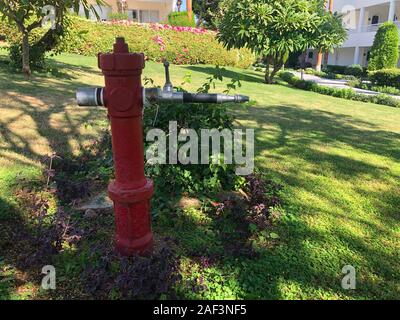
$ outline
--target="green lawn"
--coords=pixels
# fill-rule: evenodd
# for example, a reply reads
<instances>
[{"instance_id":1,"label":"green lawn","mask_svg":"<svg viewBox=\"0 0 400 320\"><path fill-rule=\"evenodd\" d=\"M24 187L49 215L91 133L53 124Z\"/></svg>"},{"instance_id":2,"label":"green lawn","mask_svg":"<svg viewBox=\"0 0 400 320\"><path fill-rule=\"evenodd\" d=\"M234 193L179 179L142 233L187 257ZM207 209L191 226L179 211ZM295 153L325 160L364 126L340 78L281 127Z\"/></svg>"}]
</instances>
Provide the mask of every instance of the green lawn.
<instances>
[{"instance_id":1,"label":"green lawn","mask_svg":"<svg viewBox=\"0 0 400 320\"><path fill-rule=\"evenodd\" d=\"M400 110L390 107L344 100L298 90L282 85L264 85L260 73L229 68L224 73L226 83L237 76L242 79L240 93L249 95L255 103L250 107L235 106L231 108L238 126L256 129L256 168L284 185L285 214L275 228L279 238L273 246L259 247L260 257L237 260L228 257L223 262L202 270L194 263L189 250L183 250L181 265L188 278L201 275L210 290L198 295L181 290L182 296L204 298L321 299L400 299ZM103 81L95 58L61 55L56 60L60 69L56 78L48 74L34 75L29 82L21 75L9 73L4 64L0 64L0 222L11 218L9 214L17 204L13 195L20 178L32 179L43 169L42 158L52 152L77 153L88 144L106 124L104 109L77 108L73 101L75 88L84 85L102 85ZM155 230L161 233L176 232L183 248L197 244L200 249L213 248L219 240L217 226L198 210L187 210L177 223L158 222ZM11 274L23 275L24 271L6 260L2 261L0 252L0 268L4 273L0 283L0 297L16 298L35 297L34 284L29 282L7 287ZM212 66L171 66L172 82L179 86L186 72L192 73L192 82L184 87L190 90L197 89L214 70ZM341 288L342 268L345 264L354 266L357 273L357 290L347 291ZM148 62L143 75L154 79L156 84L163 84L163 65ZM5 248L7 242L0 237L0 249ZM217 86L217 91L225 89L225 83Z\"/></svg>"}]
</instances>

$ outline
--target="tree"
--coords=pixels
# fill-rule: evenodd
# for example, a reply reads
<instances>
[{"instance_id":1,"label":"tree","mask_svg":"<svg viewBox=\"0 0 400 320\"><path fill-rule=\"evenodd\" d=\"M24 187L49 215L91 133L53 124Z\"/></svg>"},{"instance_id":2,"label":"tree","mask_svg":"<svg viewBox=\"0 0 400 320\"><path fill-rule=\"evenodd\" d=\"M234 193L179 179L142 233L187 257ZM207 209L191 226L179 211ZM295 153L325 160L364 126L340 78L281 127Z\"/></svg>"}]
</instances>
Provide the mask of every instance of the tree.
<instances>
[{"instance_id":1,"label":"tree","mask_svg":"<svg viewBox=\"0 0 400 320\"><path fill-rule=\"evenodd\" d=\"M221 0L193 0L193 10L197 16L198 20L198 25L202 25L208 28L212 29L216 29L216 25L215 20L216 20L216 16L219 10L219 5L221 2Z\"/></svg>"},{"instance_id":2,"label":"tree","mask_svg":"<svg viewBox=\"0 0 400 320\"><path fill-rule=\"evenodd\" d=\"M7 20L11 24L15 24L21 36L21 49L22 69L24 73L28 75L31 73L30 60L30 51L32 47L43 53L52 49L57 43L57 39L64 33L66 20L65 17L68 11L71 9L78 13L81 4L87 17L91 9L97 16L97 13L94 9L93 5L89 4L89 0L0 0L0 11L2 14L2 18ZM50 12L46 9L50 6L54 7L54 25L46 32L31 46L29 42L29 38L32 31L42 26L43 18ZM96 0L96 4L103 4L103 0Z\"/></svg>"},{"instance_id":3,"label":"tree","mask_svg":"<svg viewBox=\"0 0 400 320\"><path fill-rule=\"evenodd\" d=\"M290 53L304 50L308 48L319 48L323 50L330 50L344 41L347 34L342 26L340 17L321 10L320 0L224 0L221 5L222 13L218 23L218 38L228 49L246 47L263 58L267 65L265 79L266 83L272 83L277 72L281 69L288 58ZM272 72L268 66L273 66Z\"/></svg>"},{"instance_id":4,"label":"tree","mask_svg":"<svg viewBox=\"0 0 400 320\"><path fill-rule=\"evenodd\" d=\"M399 55L399 38L398 29L396 25L392 22L386 22L380 26L377 32L371 49L369 62L368 66L368 70L373 71L383 69L387 69L396 68L398 63Z\"/></svg>"}]
</instances>

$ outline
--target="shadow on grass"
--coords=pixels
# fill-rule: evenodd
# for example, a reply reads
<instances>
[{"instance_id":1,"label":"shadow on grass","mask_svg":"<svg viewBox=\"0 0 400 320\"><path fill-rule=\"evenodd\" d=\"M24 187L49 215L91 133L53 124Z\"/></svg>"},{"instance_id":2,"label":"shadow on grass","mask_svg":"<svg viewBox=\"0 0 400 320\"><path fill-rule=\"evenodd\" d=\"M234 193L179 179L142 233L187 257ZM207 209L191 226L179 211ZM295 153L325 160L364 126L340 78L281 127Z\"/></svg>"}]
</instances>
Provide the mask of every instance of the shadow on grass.
<instances>
[{"instance_id":1,"label":"shadow on grass","mask_svg":"<svg viewBox=\"0 0 400 320\"><path fill-rule=\"evenodd\" d=\"M286 265L291 265L290 259L294 259L300 270L307 270L300 265L308 264L315 258L312 269L319 265L323 268L329 264L336 264L337 273L344 264L353 264L360 274L359 287L351 296L361 298L399 298L398 285L400 278L395 270L400 268L396 242L398 238L400 194L400 177L394 167L400 160L400 134L380 129L373 124L344 115L318 110L306 110L294 105L290 106L253 107L233 110L237 119L251 121L245 127L253 127L256 131L256 145L259 167L282 179L296 193L291 196L291 205L296 207L298 211L306 213L322 222L329 223L324 232L296 224L294 228L289 224L285 232L290 239L289 251L296 247ZM327 268L325 276L315 273L302 284L306 287L313 283L323 280L332 270ZM286 166L291 163L283 172L268 165L269 158ZM302 274L292 278L295 283L301 282ZM297 194L310 195L309 201L305 201ZM320 252L320 257L314 257L313 247ZM300 249L300 243L307 244L306 248ZM390 292L383 288L390 287ZM341 187L346 190L342 194Z\"/></svg>"},{"instance_id":2,"label":"shadow on grass","mask_svg":"<svg viewBox=\"0 0 400 320\"><path fill-rule=\"evenodd\" d=\"M20 208L17 207L0 198L0 300L19 299L28 299L35 294L32 293L36 290L32 285L33 283L40 284L40 279L41 269L43 265L51 264L50 260L40 262L39 264L30 264L30 257L35 254L38 249L34 244L32 240L32 229L27 225Z\"/></svg>"},{"instance_id":3,"label":"shadow on grass","mask_svg":"<svg viewBox=\"0 0 400 320\"><path fill-rule=\"evenodd\" d=\"M77 80L82 72L94 72L92 68L81 67L54 62L50 63L57 75L45 73L34 73L28 80L22 74L12 74L10 70L0 65L0 86L2 117L0 121L0 130L2 143L0 147L0 153L3 158L15 162L28 163L23 158L14 156L9 153L15 153L24 156L30 160L37 161L47 154L40 152L44 149L51 150L59 155L72 154L77 147L70 144L71 139L77 142L78 148L82 148L83 142L89 138L88 134L81 134L79 128L91 121L105 119L104 108L77 108L75 100L76 88L88 85ZM63 120L54 121L55 116ZM46 140L49 147L44 145ZM38 145L39 140L43 148Z\"/></svg>"}]
</instances>

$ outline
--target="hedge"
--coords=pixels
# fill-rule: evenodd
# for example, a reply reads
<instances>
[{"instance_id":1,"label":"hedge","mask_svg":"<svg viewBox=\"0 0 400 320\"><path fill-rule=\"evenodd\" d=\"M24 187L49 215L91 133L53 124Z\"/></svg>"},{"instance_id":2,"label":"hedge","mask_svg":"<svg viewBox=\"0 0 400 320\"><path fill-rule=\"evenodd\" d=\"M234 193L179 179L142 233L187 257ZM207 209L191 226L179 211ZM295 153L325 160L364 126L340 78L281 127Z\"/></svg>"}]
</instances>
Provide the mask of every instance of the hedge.
<instances>
[{"instance_id":1,"label":"hedge","mask_svg":"<svg viewBox=\"0 0 400 320\"><path fill-rule=\"evenodd\" d=\"M345 74L347 67L348 66L332 65L328 65L323 68L325 72L335 73L340 74Z\"/></svg>"},{"instance_id":2,"label":"hedge","mask_svg":"<svg viewBox=\"0 0 400 320\"><path fill-rule=\"evenodd\" d=\"M384 69L376 71L370 72L369 72L368 76L370 81L375 85L380 86L387 86L394 87L400 89L400 71L399 67L394 69Z\"/></svg>"},{"instance_id":3,"label":"hedge","mask_svg":"<svg viewBox=\"0 0 400 320\"><path fill-rule=\"evenodd\" d=\"M385 94L372 95L368 95L356 93L352 88L345 89L341 89L318 85L318 84L312 81L301 80L293 74L289 72L284 72L279 75L282 80L299 89L316 92L322 94L345 99L359 101L363 102L367 102L395 107L400 107L400 100L391 97Z\"/></svg>"},{"instance_id":4,"label":"hedge","mask_svg":"<svg viewBox=\"0 0 400 320\"><path fill-rule=\"evenodd\" d=\"M346 68L345 73L347 75L351 75L357 77L362 77L364 74L364 70L362 66L358 64L354 64L350 65Z\"/></svg>"},{"instance_id":5,"label":"hedge","mask_svg":"<svg viewBox=\"0 0 400 320\"><path fill-rule=\"evenodd\" d=\"M248 49L232 50L227 50L216 40L216 33L205 29L186 27L176 27L168 25L154 24L140 24L130 21L117 21L95 22L75 16L69 16L68 32L57 49L57 52L73 53L88 56L95 56L100 52L110 52L117 36L124 36L132 52L143 52L148 60L159 62L166 59L175 64L207 64L245 68L250 67L255 60L254 56ZM18 32L10 32L10 27L0 21L0 34L3 32L11 42L18 38ZM44 29L38 28L39 32Z\"/></svg>"},{"instance_id":6,"label":"hedge","mask_svg":"<svg viewBox=\"0 0 400 320\"><path fill-rule=\"evenodd\" d=\"M168 16L168 21L170 25L175 26L186 26L193 27L196 25L195 20L194 14L192 14L192 18L193 19L189 20L188 12L184 11L182 12L171 12Z\"/></svg>"}]
</instances>

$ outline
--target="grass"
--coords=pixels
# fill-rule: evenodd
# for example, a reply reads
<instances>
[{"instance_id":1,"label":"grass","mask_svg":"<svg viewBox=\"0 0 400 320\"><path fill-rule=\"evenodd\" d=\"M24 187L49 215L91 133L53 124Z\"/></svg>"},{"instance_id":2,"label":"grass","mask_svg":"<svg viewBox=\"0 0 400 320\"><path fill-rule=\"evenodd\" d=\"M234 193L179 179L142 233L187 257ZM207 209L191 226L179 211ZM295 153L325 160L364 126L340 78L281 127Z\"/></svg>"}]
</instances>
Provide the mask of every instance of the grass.
<instances>
[{"instance_id":1,"label":"grass","mask_svg":"<svg viewBox=\"0 0 400 320\"><path fill-rule=\"evenodd\" d=\"M229 68L224 73L226 83L217 85L216 91L222 91L232 78L242 77L240 93L249 95L254 102L250 107L231 107L237 126L256 129L256 168L276 180L281 181L285 187L283 194L285 214L273 230L280 238L265 246L262 241L254 242L260 257L238 259L228 256L222 261L204 269L194 257L196 251L211 254L223 250L223 232L234 232L231 225L220 225L199 210L188 209L173 217L161 216L155 224L156 233L174 235L179 241L181 258L180 265L184 279L194 281L203 280L208 289L200 294L182 286L175 289L181 297L192 298L321 299L400 299L400 110L389 107L334 98L298 90L282 85L264 85L260 73ZM101 85L104 79L96 67L96 58L62 55L53 60L59 69L56 77L46 74L35 74L28 82L22 75L10 73L4 64L0 65L1 118L0 125L0 221L7 221L17 205L13 195L20 179L35 179L43 168L43 157L54 152L61 154L77 154L91 142L106 125L104 109L79 108L74 105L74 92L77 87L87 85ZM25 273L0 255L0 298L35 298L36 287L31 282L13 281L13 275ZM184 86L191 91L201 86L214 70L212 66L171 66L172 82L179 86L186 73L190 72L192 81ZM357 289L348 291L341 288L342 269L347 264L356 268ZM160 85L164 83L163 65L147 62L144 74ZM65 277L79 269L77 258L67 251L59 259L65 268L61 273ZM0 248L5 245L0 237Z\"/></svg>"}]
</instances>

